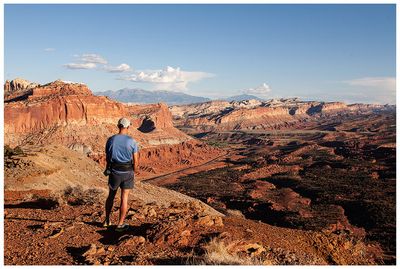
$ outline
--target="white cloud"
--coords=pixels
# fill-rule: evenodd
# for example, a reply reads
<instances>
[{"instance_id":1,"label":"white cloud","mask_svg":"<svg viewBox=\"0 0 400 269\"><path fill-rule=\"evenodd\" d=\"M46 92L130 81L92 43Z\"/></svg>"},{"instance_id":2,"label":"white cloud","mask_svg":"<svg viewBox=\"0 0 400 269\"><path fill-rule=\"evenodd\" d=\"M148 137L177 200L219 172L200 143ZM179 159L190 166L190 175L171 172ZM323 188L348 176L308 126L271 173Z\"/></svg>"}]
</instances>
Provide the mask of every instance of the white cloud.
<instances>
[{"instance_id":1,"label":"white cloud","mask_svg":"<svg viewBox=\"0 0 400 269\"><path fill-rule=\"evenodd\" d=\"M64 66L69 69L92 69L96 68L96 64L92 63L67 63L69 64L65 64Z\"/></svg>"},{"instance_id":2,"label":"white cloud","mask_svg":"<svg viewBox=\"0 0 400 269\"><path fill-rule=\"evenodd\" d=\"M93 69L97 67L97 64L107 64L107 61L101 56L97 54L84 54L80 55L74 55L75 59L76 57L76 62L72 63L65 64L64 66L69 69Z\"/></svg>"},{"instance_id":3,"label":"white cloud","mask_svg":"<svg viewBox=\"0 0 400 269\"><path fill-rule=\"evenodd\" d=\"M77 57L79 62L80 61L86 63L103 64L107 64L107 60L106 60L101 56L97 54L83 54L81 55L75 55L75 57Z\"/></svg>"},{"instance_id":4,"label":"white cloud","mask_svg":"<svg viewBox=\"0 0 400 269\"><path fill-rule=\"evenodd\" d=\"M264 83L259 86L254 88L251 88L243 90L243 93L248 94L254 95L265 98L266 97L270 94L269 93L271 90L270 86L265 83Z\"/></svg>"},{"instance_id":5,"label":"white cloud","mask_svg":"<svg viewBox=\"0 0 400 269\"><path fill-rule=\"evenodd\" d=\"M154 70L138 71L126 77L120 78L118 79L126 80L134 82L143 82L150 83L154 84L156 89L161 90L180 90L178 91L186 90L188 83L195 82L201 80L205 78L213 77L215 75L209 73L197 71L196 72L188 71L182 71L179 67L175 68L168 66L162 70Z\"/></svg>"},{"instance_id":6,"label":"white cloud","mask_svg":"<svg viewBox=\"0 0 400 269\"><path fill-rule=\"evenodd\" d=\"M56 50L55 48L45 48L44 51L47 52L52 52Z\"/></svg>"},{"instance_id":7,"label":"white cloud","mask_svg":"<svg viewBox=\"0 0 400 269\"><path fill-rule=\"evenodd\" d=\"M358 100L363 102L386 103L394 104L396 100L395 96L396 94L396 81L395 77L365 77L344 81L342 82L350 86L350 88L346 94L351 96L354 100Z\"/></svg>"},{"instance_id":8,"label":"white cloud","mask_svg":"<svg viewBox=\"0 0 400 269\"><path fill-rule=\"evenodd\" d=\"M105 66L103 69L107 71L107 72L114 73L127 72L132 70L130 66L127 64L123 63L117 66Z\"/></svg>"}]
</instances>

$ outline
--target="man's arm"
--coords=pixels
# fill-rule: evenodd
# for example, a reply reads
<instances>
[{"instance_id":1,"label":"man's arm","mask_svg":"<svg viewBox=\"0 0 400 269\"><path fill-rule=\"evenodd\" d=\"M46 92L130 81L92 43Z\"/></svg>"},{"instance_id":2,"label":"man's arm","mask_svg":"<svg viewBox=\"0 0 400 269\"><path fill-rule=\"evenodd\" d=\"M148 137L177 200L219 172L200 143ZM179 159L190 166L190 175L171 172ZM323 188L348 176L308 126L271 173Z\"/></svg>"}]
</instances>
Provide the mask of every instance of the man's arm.
<instances>
[{"instance_id":1,"label":"man's arm","mask_svg":"<svg viewBox=\"0 0 400 269\"><path fill-rule=\"evenodd\" d=\"M108 139L106 143L105 149L106 157L106 164L105 171L102 173L106 176L108 176L110 174L110 170L111 162L109 154L109 149L108 151L110 144L109 146L110 142L110 139Z\"/></svg>"},{"instance_id":2,"label":"man's arm","mask_svg":"<svg viewBox=\"0 0 400 269\"><path fill-rule=\"evenodd\" d=\"M136 153L133 153L133 167L135 172L137 172L139 167L139 159L138 152L134 152Z\"/></svg>"}]
</instances>

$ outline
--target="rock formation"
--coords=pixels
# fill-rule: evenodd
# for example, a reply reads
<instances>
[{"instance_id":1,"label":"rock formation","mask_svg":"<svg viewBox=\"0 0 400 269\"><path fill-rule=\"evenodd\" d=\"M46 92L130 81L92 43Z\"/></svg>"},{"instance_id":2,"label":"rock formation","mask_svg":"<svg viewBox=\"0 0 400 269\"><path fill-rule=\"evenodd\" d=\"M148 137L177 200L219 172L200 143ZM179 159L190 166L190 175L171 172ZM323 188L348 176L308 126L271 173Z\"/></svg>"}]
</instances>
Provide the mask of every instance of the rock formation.
<instances>
[{"instance_id":1,"label":"rock formation","mask_svg":"<svg viewBox=\"0 0 400 269\"><path fill-rule=\"evenodd\" d=\"M64 82L59 80L45 85L35 87L27 94L21 96L17 99L6 102L4 110L5 115L4 120L5 144L15 147L15 145L59 143L87 154L95 160L104 163L104 146L108 137L117 132L116 124L119 118L127 117L133 122L129 132L140 144L142 160L141 165L143 176L152 175L184 167L189 159L191 163L202 162L219 154L219 150L202 144L173 127L171 112L165 104L139 105L126 105L109 99L103 96L94 96L86 85L79 83Z\"/></svg>"},{"instance_id":2,"label":"rock formation","mask_svg":"<svg viewBox=\"0 0 400 269\"><path fill-rule=\"evenodd\" d=\"M4 96L6 101L9 100L22 96L26 94L30 93L31 90L36 87L40 85L36 83L33 83L24 79L18 78L15 79L10 81L8 79L5 83L4 88Z\"/></svg>"}]
</instances>

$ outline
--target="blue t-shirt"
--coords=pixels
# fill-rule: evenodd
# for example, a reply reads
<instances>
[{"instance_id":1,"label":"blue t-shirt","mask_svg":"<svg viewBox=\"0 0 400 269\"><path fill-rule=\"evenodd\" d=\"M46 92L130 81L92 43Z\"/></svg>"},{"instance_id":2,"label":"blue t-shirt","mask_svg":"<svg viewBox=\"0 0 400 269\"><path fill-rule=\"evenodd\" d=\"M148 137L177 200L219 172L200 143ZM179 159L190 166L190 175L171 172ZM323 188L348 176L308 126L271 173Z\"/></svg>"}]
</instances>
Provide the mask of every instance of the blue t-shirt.
<instances>
[{"instance_id":1,"label":"blue t-shirt","mask_svg":"<svg viewBox=\"0 0 400 269\"><path fill-rule=\"evenodd\" d=\"M107 140L106 147L106 154L107 162L127 163L132 161L132 154L138 152L138 145L136 141L131 137L127 135L118 134L111 137Z\"/></svg>"}]
</instances>

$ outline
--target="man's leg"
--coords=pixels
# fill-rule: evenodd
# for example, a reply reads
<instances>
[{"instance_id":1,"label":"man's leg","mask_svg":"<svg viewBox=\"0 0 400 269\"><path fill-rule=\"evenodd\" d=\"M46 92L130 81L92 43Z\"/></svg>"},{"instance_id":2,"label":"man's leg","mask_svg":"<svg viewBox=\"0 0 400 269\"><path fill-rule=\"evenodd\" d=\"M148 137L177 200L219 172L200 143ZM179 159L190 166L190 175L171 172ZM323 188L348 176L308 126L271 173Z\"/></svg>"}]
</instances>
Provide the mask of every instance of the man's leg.
<instances>
[{"instance_id":1,"label":"man's leg","mask_svg":"<svg viewBox=\"0 0 400 269\"><path fill-rule=\"evenodd\" d=\"M106 214L105 221L107 223L109 223L110 219L110 216L113 205L114 199L117 192L117 190L112 190L110 187L109 190L109 194L107 198L105 206L106 210Z\"/></svg>"},{"instance_id":2,"label":"man's leg","mask_svg":"<svg viewBox=\"0 0 400 269\"><path fill-rule=\"evenodd\" d=\"M124 222L128 209L128 198L130 189L121 189L121 202L120 209L119 220L118 225L122 225Z\"/></svg>"}]
</instances>

